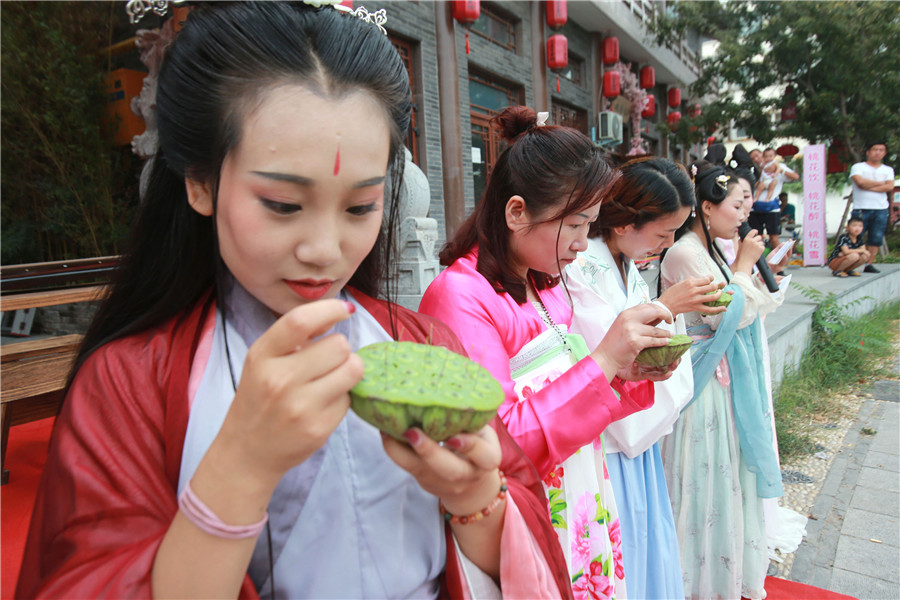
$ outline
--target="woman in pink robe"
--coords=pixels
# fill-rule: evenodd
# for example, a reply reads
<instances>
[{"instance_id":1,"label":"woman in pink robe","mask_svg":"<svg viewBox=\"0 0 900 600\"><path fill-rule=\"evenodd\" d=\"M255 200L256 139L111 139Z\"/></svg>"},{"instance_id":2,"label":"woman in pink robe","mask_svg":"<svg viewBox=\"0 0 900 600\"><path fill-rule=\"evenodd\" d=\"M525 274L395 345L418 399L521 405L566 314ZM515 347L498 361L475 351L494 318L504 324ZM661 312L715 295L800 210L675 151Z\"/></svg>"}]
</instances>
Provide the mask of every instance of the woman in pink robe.
<instances>
[{"instance_id":1,"label":"woman in pink robe","mask_svg":"<svg viewBox=\"0 0 900 600\"><path fill-rule=\"evenodd\" d=\"M542 476L550 499L551 511L568 563L576 597L622 597L624 589L617 520L599 437L608 424L653 404L653 385L648 379L662 380L670 375L669 369L644 369L633 360L644 347L665 345L670 334L652 325L671 316L657 305L641 305L623 312L602 343L539 389L530 390L520 398L509 362L530 342L550 328L560 332L572 322L571 304L558 275L586 246L588 228L597 218L600 201L617 177L588 138L572 128L543 125L535 111L522 107L511 107L494 119L510 144L494 165L483 199L439 256L446 268L428 288L418 309L447 323L462 341L467 353L493 373L503 386L507 398L499 410L500 417ZM584 492L558 503L561 482L577 478L587 478L597 493ZM592 473L569 473L559 467L576 455L595 454L589 446L595 446L598 458L581 464Z\"/></svg>"}]
</instances>

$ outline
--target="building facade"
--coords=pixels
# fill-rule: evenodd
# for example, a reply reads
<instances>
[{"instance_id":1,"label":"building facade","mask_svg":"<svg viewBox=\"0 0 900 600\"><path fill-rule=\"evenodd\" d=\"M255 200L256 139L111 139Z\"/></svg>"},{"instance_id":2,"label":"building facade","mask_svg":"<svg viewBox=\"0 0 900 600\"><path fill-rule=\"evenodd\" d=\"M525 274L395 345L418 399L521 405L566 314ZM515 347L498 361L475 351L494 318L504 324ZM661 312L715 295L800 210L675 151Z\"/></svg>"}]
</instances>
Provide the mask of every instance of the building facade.
<instances>
[{"instance_id":1,"label":"building facade","mask_svg":"<svg viewBox=\"0 0 900 600\"><path fill-rule=\"evenodd\" d=\"M549 123L573 126L599 142L611 152L627 154L634 131L630 102L622 95L613 99L604 98L602 91L604 73L611 68L602 57L604 39L614 37L619 48L619 60L635 74L646 65L655 70L655 85L645 91L655 96L656 114L639 120L640 133L647 152L685 162L698 158L690 149L671 146L657 128L666 124L667 111L685 110L684 106L669 107L667 91L675 86L683 90L698 77L699 40L683 40L677 48L664 48L653 43L645 25L657 10L665 10L665 2L645 0L571 0L566 3L568 20L556 31L547 25L547 1L481 1L479 18L470 24L455 20L453 1L365 2L369 11L385 8L387 15L386 30L408 66L414 98L414 116L407 142L415 162L428 177L431 198L428 216L438 221L438 247L458 228L480 197L492 164L503 148L503 142L490 126L490 118L507 106L519 104L550 113ZM568 67L556 73L547 66L547 39L554 34L563 34L568 42ZM622 143L598 138L600 112L616 112L622 117ZM681 104L687 106L688 98L683 92Z\"/></svg>"}]
</instances>

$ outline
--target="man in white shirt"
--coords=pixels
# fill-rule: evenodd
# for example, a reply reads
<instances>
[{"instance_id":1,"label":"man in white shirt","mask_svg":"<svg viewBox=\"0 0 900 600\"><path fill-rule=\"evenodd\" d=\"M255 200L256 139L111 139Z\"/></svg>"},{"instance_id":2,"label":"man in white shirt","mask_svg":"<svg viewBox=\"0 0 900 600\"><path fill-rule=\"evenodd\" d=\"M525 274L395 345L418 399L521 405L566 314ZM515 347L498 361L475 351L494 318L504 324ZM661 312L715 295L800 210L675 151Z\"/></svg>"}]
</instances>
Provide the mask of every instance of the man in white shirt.
<instances>
[{"instance_id":1,"label":"man in white shirt","mask_svg":"<svg viewBox=\"0 0 900 600\"><path fill-rule=\"evenodd\" d=\"M852 217L861 219L864 224L863 234L866 240L866 248L869 253L869 262L863 270L868 273L880 273L871 263L882 245L889 214L889 197L894 187L894 170L881 162L886 154L886 144L881 141L874 141L866 146L866 161L857 163L851 167L850 176L852 184L853 206Z\"/></svg>"}]
</instances>

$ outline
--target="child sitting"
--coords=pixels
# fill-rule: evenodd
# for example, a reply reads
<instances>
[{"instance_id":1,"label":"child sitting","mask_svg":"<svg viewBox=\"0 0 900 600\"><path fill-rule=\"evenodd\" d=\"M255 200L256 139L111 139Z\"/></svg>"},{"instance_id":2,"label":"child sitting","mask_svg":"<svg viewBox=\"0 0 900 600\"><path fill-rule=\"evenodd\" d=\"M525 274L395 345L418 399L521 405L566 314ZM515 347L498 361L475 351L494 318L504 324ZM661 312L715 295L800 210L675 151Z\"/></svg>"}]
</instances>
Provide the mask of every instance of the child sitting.
<instances>
[{"instance_id":1,"label":"child sitting","mask_svg":"<svg viewBox=\"0 0 900 600\"><path fill-rule=\"evenodd\" d=\"M852 218L847 222L846 231L837 238L834 249L828 259L828 265L835 277L860 276L859 272L854 270L868 261L869 253L862 242L861 235L863 228L863 221L859 218Z\"/></svg>"}]
</instances>

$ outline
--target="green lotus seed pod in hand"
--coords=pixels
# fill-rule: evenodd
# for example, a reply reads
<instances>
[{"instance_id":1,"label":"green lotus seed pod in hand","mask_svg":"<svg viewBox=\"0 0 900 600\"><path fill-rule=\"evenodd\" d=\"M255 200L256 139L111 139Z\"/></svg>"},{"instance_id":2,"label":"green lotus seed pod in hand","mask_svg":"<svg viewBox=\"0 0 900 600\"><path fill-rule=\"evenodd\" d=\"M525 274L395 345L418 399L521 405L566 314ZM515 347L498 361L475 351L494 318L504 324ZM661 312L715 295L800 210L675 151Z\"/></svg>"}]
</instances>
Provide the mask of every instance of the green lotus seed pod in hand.
<instances>
[{"instance_id":1,"label":"green lotus seed pod in hand","mask_svg":"<svg viewBox=\"0 0 900 600\"><path fill-rule=\"evenodd\" d=\"M711 307L723 306L727 307L731 303L732 299L732 295L726 292L722 292L722 293L718 299L709 302L705 302L704 304ZM715 291L707 292L707 294L713 294L718 290L713 290ZM705 313L701 312L700 315L708 315L711 313Z\"/></svg>"},{"instance_id":2,"label":"green lotus seed pod in hand","mask_svg":"<svg viewBox=\"0 0 900 600\"><path fill-rule=\"evenodd\" d=\"M656 367L665 367L672 363L684 354L690 347L693 341L690 336L678 334L671 337L666 346L646 348L639 353L635 358L635 362Z\"/></svg>"},{"instance_id":3,"label":"green lotus seed pod in hand","mask_svg":"<svg viewBox=\"0 0 900 600\"><path fill-rule=\"evenodd\" d=\"M419 427L432 439L442 441L461 432L475 432L491 421L504 398L504 393L500 384L484 367L465 357L443 347L411 342L381 342L364 347L357 353L365 363L365 376L350 392L352 409L361 418L396 439L404 440L403 433L411 427Z\"/></svg>"}]
</instances>

